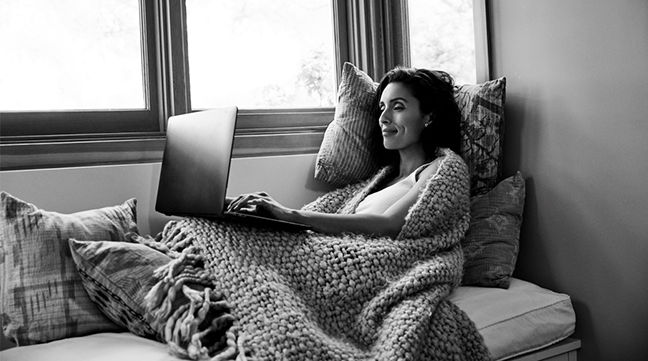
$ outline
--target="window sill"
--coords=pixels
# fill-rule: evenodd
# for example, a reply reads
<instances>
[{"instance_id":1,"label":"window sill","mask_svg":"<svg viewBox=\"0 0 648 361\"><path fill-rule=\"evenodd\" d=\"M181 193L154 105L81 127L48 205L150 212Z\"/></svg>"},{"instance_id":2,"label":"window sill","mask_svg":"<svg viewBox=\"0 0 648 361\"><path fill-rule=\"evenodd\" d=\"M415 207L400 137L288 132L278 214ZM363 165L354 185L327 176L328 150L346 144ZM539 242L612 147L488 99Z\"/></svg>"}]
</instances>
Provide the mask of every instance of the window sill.
<instances>
[{"instance_id":1,"label":"window sill","mask_svg":"<svg viewBox=\"0 0 648 361\"><path fill-rule=\"evenodd\" d=\"M162 135L140 137L105 139L82 139L59 141L41 141L7 142L0 144L0 171L48 168L73 167L118 164L161 162L166 138ZM249 157L316 153L321 143L325 128L320 129L276 130L271 132L251 131L239 131L235 137L233 157Z\"/></svg>"},{"instance_id":2,"label":"window sill","mask_svg":"<svg viewBox=\"0 0 648 361\"><path fill-rule=\"evenodd\" d=\"M166 138L162 132L147 132L149 133L113 134L103 134L80 136L28 136L0 137L0 171L15 170L139 163L161 162ZM240 111L234 143L233 158L317 153L327 126L334 116L334 108L277 110Z\"/></svg>"}]
</instances>

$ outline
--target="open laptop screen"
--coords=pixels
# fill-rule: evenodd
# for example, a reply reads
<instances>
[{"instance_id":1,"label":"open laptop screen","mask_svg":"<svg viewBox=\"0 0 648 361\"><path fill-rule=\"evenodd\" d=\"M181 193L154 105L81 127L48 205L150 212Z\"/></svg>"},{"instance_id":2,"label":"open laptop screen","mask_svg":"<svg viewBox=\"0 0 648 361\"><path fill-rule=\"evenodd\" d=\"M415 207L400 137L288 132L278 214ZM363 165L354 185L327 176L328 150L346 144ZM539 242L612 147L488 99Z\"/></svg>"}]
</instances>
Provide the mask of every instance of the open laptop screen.
<instances>
[{"instance_id":1,"label":"open laptop screen","mask_svg":"<svg viewBox=\"0 0 648 361\"><path fill-rule=\"evenodd\" d=\"M167 136L157 194L156 211L169 215L187 216L217 217L222 215L225 200L237 114L237 107L226 107L179 115L168 118Z\"/></svg>"}]
</instances>

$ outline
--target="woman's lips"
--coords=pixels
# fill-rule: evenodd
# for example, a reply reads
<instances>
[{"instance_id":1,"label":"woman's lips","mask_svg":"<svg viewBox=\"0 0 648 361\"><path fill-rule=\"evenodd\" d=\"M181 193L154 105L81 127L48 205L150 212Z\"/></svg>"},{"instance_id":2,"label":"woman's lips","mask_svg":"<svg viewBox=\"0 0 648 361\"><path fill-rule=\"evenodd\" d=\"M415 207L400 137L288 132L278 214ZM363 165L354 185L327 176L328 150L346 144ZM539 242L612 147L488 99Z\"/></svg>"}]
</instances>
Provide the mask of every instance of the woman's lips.
<instances>
[{"instance_id":1,"label":"woman's lips","mask_svg":"<svg viewBox=\"0 0 648 361\"><path fill-rule=\"evenodd\" d=\"M389 136L395 135L397 132L396 130L392 129L382 129L382 135L386 137Z\"/></svg>"}]
</instances>

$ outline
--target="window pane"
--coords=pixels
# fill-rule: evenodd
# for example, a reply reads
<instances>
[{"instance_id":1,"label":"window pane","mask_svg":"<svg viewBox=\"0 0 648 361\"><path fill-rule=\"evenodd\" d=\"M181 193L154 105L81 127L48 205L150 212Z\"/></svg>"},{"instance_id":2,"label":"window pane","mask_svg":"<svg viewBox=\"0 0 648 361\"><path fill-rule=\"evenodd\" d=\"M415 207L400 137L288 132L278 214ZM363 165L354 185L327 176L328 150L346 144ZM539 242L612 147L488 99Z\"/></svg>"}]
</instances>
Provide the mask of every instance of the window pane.
<instances>
[{"instance_id":1,"label":"window pane","mask_svg":"<svg viewBox=\"0 0 648 361\"><path fill-rule=\"evenodd\" d=\"M454 76L457 84L475 83L476 75L474 30L473 19L473 0L408 0L410 35L411 63L415 67L443 70Z\"/></svg>"},{"instance_id":2,"label":"window pane","mask_svg":"<svg viewBox=\"0 0 648 361\"><path fill-rule=\"evenodd\" d=\"M144 109L146 105L144 94L139 0L1 0L0 6L0 111L92 110L107 109Z\"/></svg>"},{"instance_id":3,"label":"window pane","mask_svg":"<svg viewBox=\"0 0 648 361\"><path fill-rule=\"evenodd\" d=\"M187 0L188 48L192 109L198 109L226 105L236 105L240 108L287 108L333 106L335 90L335 57L333 39L332 2L328 0Z\"/></svg>"}]
</instances>

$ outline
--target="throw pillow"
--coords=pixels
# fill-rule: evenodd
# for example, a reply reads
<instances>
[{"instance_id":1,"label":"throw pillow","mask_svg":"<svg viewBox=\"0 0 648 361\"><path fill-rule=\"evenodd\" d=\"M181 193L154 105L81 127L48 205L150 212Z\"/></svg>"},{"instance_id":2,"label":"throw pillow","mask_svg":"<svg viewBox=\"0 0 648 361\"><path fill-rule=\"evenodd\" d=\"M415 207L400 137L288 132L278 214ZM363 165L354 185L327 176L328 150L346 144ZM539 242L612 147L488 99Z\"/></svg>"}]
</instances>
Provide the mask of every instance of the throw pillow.
<instances>
[{"instance_id":1,"label":"throw pillow","mask_svg":"<svg viewBox=\"0 0 648 361\"><path fill-rule=\"evenodd\" d=\"M378 168L375 149L380 146L376 123L379 113L375 102L377 83L366 74L350 63L345 62L338 92L338 100L333 121L328 125L316 159L315 170L315 179L339 187L365 179L373 174ZM492 188L497 182L501 174L502 151L503 111L506 81L504 77L474 85L463 85L455 87L455 98L461 112L460 128L462 141L460 154L469 167L471 188L471 196L483 194Z\"/></svg>"},{"instance_id":2,"label":"throw pillow","mask_svg":"<svg viewBox=\"0 0 648 361\"><path fill-rule=\"evenodd\" d=\"M378 169L378 161L373 157L375 147L379 146L376 142L377 123L378 111L375 102L377 84L365 73L347 61L343 66L342 76L339 85L335 110L334 118L327 128L316 159L315 172L315 179L339 187L367 178Z\"/></svg>"},{"instance_id":3,"label":"throw pillow","mask_svg":"<svg viewBox=\"0 0 648 361\"><path fill-rule=\"evenodd\" d=\"M471 196L484 194L494 187L501 176L502 162L503 108L504 108L506 79L501 78L474 85L462 85L455 88L455 99L461 111L462 117L460 125L462 142L460 153L469 167Z\"/></svg>"},{"instance_id":4,"label":"throw pillow","mask_svg":"<svg viewBox=\"0 0 648 361\"><path fill-rule=\"evenodd\" d=\"M157 278L153 277L154 270L172 261L170 257L154 249L139 243L97 241L81 241L70 239L69 244L73 258L83 281L83 285L91 299L106 316L122 327L137 335L149 338L154 338L158 335L145 318L145 305L144 298L148 292L157 282Z\"/></svg>"},{"instance_id":5,"label":"throw pillow","mask_svg":"<svg viewBox=\"0 0 648 361\"><path fill-rule=\"evenodd\" d=\"M123 241L127 232L137 232L136 217L136 199L131 199L119 205L69 214L64 214L40 209L5 192L0 192L0 228L2 243L0 249L0 263L1 277L0 292L4 334L18 345L26 345L103 331L115 331L119 328L101 313L87 295L73 261L67 243L69 238L89 240L106 240Z\"/></svg>"},{"instance_id":6,"label":"throw pillow","mask_svg":"<svg viewBox=\"0 0 648 361\"><path fill-rule=\"evenodd\" d=\"M510 283L510 278L514 270L519 248L519 237L523 214L525 195L525 182L519 170L516 174L503 180L487 193L471 198L471 219L469 228L462 242L465 259L462 285L508 288Z\"/></svg>"}]
</instances>

